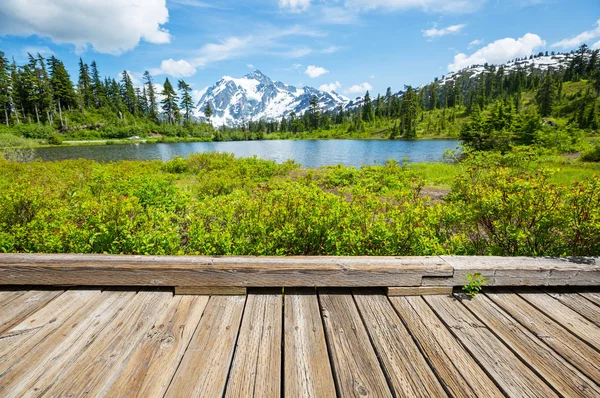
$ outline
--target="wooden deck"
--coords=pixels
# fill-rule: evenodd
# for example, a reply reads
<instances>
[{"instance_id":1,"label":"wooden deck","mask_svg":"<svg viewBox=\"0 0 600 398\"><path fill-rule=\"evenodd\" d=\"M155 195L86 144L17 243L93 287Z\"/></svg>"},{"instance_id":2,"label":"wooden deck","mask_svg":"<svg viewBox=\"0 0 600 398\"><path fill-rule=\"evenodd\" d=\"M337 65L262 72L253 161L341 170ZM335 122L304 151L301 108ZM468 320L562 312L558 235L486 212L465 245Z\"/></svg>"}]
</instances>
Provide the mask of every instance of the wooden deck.
<instances>
[{"instance_id":1,"label":"wooden deck","mask_svg":"<svg viewBox=\"0 0 600 398\"><path fill-rule=\"evenodd\" d=\"M378 288L296 288L249 290L248 296L174 296L171 290L86 289L46 290L9 290L19 287L0 289L0 397L40 396L173 397L391 397L412 396L501 397L600 396L600 293L599 289L537 288L522 289L492 288L470 301L448 296L388 297Z\"/></svg>"}]
</instances>

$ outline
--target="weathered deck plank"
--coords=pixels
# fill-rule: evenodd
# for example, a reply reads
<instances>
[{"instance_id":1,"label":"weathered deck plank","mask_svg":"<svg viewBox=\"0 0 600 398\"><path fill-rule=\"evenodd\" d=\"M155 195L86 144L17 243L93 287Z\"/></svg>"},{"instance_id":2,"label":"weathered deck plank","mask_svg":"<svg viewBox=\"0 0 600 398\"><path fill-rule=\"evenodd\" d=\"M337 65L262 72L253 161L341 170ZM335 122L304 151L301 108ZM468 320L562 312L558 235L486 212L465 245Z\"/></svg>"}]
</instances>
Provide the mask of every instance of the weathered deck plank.
<instances>
[{"instance_id":1,"label":"weathered deck plank","mask_svg":"<svg viewBox=\"0 0 600 398\"><path fill-rule=\"evenodd\" d=\"M0 333L4 332L20 322L31 314L41 309L49 302L63 293L63 290L53 290L49 291L45 290L39 291L30 291L17 297L13 300L7 302L4 306L0 308Z\"/></svg>"},{"instance_id":2,"label":"weathered deck plank","mask_svg":"<svg viewBox=\"0 0 600 398\"><path fill-rule=\"evenodd\" d=\"M567 396L596 397L600 396L600 388L592 381L571 365L564 359L501 309L486 296L482 295L472 300L463 300L464 305L468 308L498 336L530 366L561 394Z\"/></svg>"},{"instance_id":3,"label":"weathered deck plank","mask_svg":"<svg viewBox=\"0 0 600 398\"><path fill-rule=\"evenodd\" d=\"M558 396L557 394L535 374L483 324L478 320L457 300L439 296L428 296L424 298L437 314L471 353L493 378L506 394L512 397L519 397L523 396L545 398Z\"/></svg>"},{"instance_id":4,"label":"weathered deck plank","mask_svg":"<svg viewBox=\"0 0 600 398\"><path fill-rule=\"evenodd\" d=\"M93 396L101 395L110 384L110 381L127 360L132 351L138 344L143 335L150 332L155 317L164 312L172 295L168 292L162 292L145 291L139 293L128 303L124 306L122 311L106 325L97 337L94 344L82 352L78 358L63 368L60 380L53 384L46 392L49 396L80 396L86 394Z\"/></svg>"},{"instance_id":5,"label":"weathered deck plank","mask_svg":"<svg viewBox=\"0 0 600 398\"><path fill-rule=\"evenodd\" d=\"M40 254L2 254L0 258L0 285L36 284L43 285L73 285L96 286L100 285L139 286L260 287L351 286L419 286L423 276L452 276L453 268L437 257L213 257L191 256L151 256Z\"/></svg>"},{"instance_id":6,"label":"weathered deck plank","mask_svg":"<svg viewBox=\"0 0 600 398\"><path fill-rule=\"evenodd\" d=\"M572 334L553 319L538 310L532 305L524 299L508 290L495 291L495 290L484 293L514 318L577 368L593 380L600 380L600 353Z\"/></svg>"},{"instance_id":7,"label":"weathered deck plank","mask_svg":"<svg viewBox=\"0 0 600 398\"><path fill-rule=\"evenodd\" d=\"M517 289L520 296L541 311L552 318L574 334L590 344L600 351L600 328L578 313L552 297L545 293L539 293L521 292Z\"/></svg>"},{"instance_id":8,"label":"weathered deck plank","mask_svg":"<svg viewBox=\"0 0 600 398\"><path fill-rule=\"evenodd\" d=\"M424 397L443 397L447 395L425 359L413 341L410 335L387 298L378 291L359 289L353 289L353 294L357 305L374 346L397 396Z\"/></svg>"},{"instance_id":9,"label":"weathered deck plank","mask_svg":"<svg viewBox=\"0 0 600 398\"><path fill-rule=\"evenodd\" d=\"M281 288L269 291L255 292L248 296L233 360L225 396L233 398L240 397L267 397L281 397L281 361L282 321L283 313Z\"/></svg>"},{"instance_id":10,"label":"weathered deck plank","mask_svg":"<svg viewBox=\"0 0 600 398\"><path fill-rule=\"evenodd\" d=\"M315 289L305 288L290 288L285 291L284 320L284 396L293 398L316 397L335 397L336 393L320 312L319 305Z\"/></svg>"},{"instance_id":11,"label":"weathered deck plank","mask_svg":"<svg viewBox=\"0 0 600 398\"><path fill-rule=\"evenodd\" d=\"M499 398L504 396L496 385L480 367L470 354L451 333L427 304L421 297L393 297L389 298L399 315L407 325L408 329L417 342L441 381L452 396L458 397L490 397Z\"/></svg>"},{"instance_id":12,"label":"weathered deck plank","mask_svg":"<svg viewBox=\"0 0 600 398\"><path fill-rule=\"evenodd\" d=\"M55 299L8 330L0 334L0 374L4 373L7 369L17 361L24 357L41 341L53 332L82 307L87 304L90 300L97 299L101 294L100 290L92 291L85 291L71 290L62 294Z\"/></svg>"},{"instance_id":13,"label":"weathered deck plank","mask_svg":"<svg viewBox=\"0 0 600 398\"><path fill-rule=\"evenodd\" d=\"M574 292L565 292L564 289L547 288L543 290L552 297L578 313L592 322L597 326L600 326L600 306L596 305L592 302L581 295Z\"/></svg>"},{"instance_id":14,"label":"weathered deck plank","mask_svg":"<svg viewBox=\"0 0 600 398\"><path fill-rule=\"evenodd\" d=\"M331 357L333 371L339 394L344 397L362 397L366 396L383 397L393 397L371 343L353 299L348 289L319 289L319 296L329 349Z\"/></svg>"},{"instance_id":15,"label":"weathered deck plank","mask_svg":"<svg viewBox=\"0 0 600 398\"><path fill-rule=\"evenodd\" d=\"M135 292L106 292L92 299L57 329L26 355L23 359L12 366L0 376L0 396L7 397L32 397L42 395L60 376L65 367L79 356L85 348L93 344L95 339L107 323L116 316L135 295Z\"/></svg>"},{"instance_id":16,"label":"weathered deck plank","mask_svg":"<svg viewBox=\"0 0 600 398\"><path fill-rule=\"evenodd\" d=\"M246 299L246 296L211 296L196 331L190 343L166 393L165 397L219 397L224 395L228 372L232 359Z\"/></svg>"},{"instance_id":17,"label":"weathered deck plank","mask_svg":"<svg viewBox=\"0 0 600 398\"><path fill-rule=\"evenodd\" d=\"M170 300L168 308L159 316L154 324L144 335L142 339L135 347L133 352L106 393L106 397L162 397L165 393L199 322L209 298L205 296L187 296L185 297L174 297Z\"/></svg>"}]
</instances>

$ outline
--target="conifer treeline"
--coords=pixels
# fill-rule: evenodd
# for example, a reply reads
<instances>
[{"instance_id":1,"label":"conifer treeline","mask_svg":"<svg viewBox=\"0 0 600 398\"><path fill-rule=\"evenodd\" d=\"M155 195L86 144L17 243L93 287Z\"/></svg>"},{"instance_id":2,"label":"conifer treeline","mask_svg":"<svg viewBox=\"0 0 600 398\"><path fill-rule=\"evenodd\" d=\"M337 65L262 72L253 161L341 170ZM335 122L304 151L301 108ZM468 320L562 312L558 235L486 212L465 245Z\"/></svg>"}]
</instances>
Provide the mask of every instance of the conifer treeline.
<instances>
[{"instance_id":1,"label":"conifer treeline","mask_svg":"<svg viewBox=\"0 0 600 398\"><path fill-rule=\"evenodd\" d=\"M108 111L122 120L130 116L158 123L162 120L169 124L188 123L192 121L192 112L195 107L191 95L192 89L185 81L179 80L175 89L167 77L164 82L162 91L158 93L152 77L147 70L143 75L143 87L135 87L131 77L127 71L123 71L118 81L114 78L102 78L95 60L89 66L80 58L77 84L73 83L63 63L53 55L46 59L39 54L35 56L29 54L29 62L24 65L18 65L14 60L10 62L0 50L0 122L9 126L21 123L49 124L59 129L67 129L68 120L64 116L64 111L97 111L106 115ZM157 94L161 94L161 101L157 99Z\"/></svg>"}]
</instances>

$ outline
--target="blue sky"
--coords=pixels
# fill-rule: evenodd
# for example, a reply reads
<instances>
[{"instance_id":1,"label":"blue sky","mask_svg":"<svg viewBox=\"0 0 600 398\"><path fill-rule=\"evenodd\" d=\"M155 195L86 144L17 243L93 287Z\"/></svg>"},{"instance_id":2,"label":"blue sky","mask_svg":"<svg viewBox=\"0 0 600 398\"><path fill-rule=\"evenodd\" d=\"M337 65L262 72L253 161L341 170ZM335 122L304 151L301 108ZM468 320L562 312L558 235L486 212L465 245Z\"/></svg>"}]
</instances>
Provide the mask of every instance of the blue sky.
<instances>
[{"instance_id":1,"label":"blue sky","mask_svg":"<svg viewBox=\"0 0 600 398\"><path fill-rule=\"evenodd\" d=\"M290 84L333 89L350 97L362 95L367 88L373 93L384 93L388 85L397 91L406 84L419 85L472 63L487 62L496 63L542 51L569 51L583 42L600 48L600 0L594 0L215 0L12 0L0 0L0 49L19 63L25 62L27 51L55 55L64 61L74 81L77 77L77 62L81 56L86 63L96 60L103 75L114 76L127 69L136 82L145 70L150 70L159 84L168 76L173 79L182 78L191 83L198 94L201 89L214 83L223 75L239 77L257 68L273 79Z\"/></svg>"}]
</instances>

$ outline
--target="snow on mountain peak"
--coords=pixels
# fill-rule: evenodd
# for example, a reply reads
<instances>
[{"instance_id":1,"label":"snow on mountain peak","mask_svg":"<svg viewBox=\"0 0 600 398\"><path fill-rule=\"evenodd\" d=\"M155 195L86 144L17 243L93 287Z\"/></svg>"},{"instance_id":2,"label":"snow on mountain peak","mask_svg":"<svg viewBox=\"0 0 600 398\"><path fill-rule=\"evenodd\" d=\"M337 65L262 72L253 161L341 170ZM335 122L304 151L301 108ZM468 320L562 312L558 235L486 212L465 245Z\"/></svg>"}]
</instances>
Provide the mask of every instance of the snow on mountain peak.
<instances>
[{"instance_id":1,"label":"snow on mountain peak","mask_svg":"<svg viewBox=\"0 0 600 398\"><path fill-rule=\"evenodd\" d=\"M309 101L313 96L317 97L322 110L330 110L337 109L340 105L345 106L350 100L334 92L326 92L310 87L297 88L278 81L273 81L258 69L240 78L224 76L214 85L206 89L197 105L196 116L201 119L205 119L204 110L208 102L213 110L211 121L213 125L237 126L250 121L278 119L289 116L293 111L297 116L302 114L309 108Z\"/></svg>"}]
</instances>

